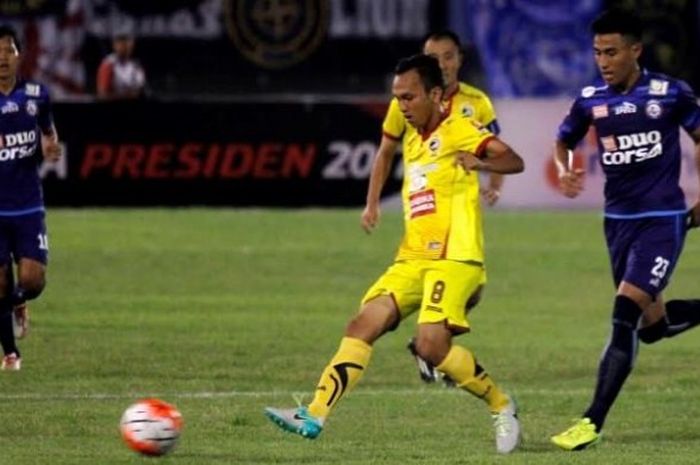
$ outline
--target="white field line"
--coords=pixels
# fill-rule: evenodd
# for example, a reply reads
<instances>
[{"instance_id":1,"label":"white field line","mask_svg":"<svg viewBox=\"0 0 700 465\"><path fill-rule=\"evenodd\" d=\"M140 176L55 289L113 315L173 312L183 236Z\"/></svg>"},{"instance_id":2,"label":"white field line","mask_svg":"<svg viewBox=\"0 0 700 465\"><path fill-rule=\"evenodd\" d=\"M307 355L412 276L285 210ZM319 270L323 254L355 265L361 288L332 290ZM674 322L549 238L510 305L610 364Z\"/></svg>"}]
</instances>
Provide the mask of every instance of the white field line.
<instances>
[{"instance_id":1,"label":"white field line","mask_svg":"<svg viewBox=\"0 0 700 465\"><path fill-rule=\"evenodd\" d=\"M132 392L116 393L72 392L50 394L44 393L0 393L0 401L9 400L52 401L107 400L134 399L152 397L157 397L167 399L224 399L247 398L280 398L300 396L311 397L311 392L289 391L211 391L189 392L174 392L162 391L160 392ZM352 392L352 397L395 395L395 396L458 395L463 395L462 390L436 387L421 389L358 389ZM511 391L517 396L583 396L592 394L592 388L578 388L576 389L524 389ZM665 394L669 395L698 394L692 389L666 388L659 389L627 390L627 395L654 395Z\"/></svg>"}]
</instances>

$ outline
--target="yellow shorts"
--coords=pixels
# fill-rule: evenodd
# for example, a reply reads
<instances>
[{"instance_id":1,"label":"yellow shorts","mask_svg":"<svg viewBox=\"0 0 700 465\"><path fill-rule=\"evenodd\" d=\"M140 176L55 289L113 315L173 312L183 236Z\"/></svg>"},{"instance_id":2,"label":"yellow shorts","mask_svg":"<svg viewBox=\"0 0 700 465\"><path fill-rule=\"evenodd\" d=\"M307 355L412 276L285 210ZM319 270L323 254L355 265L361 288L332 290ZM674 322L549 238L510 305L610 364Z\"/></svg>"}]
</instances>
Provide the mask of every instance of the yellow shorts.
<instances>
[{"instance_id":1,"label":"yellow shorts","mask_svg":"<svg viewBox=\"0 0 700 465\"><path fill-rule=\"evenodd\" d=\"M485 270L481 265L448 260L407 260L396 262L371 286L362 299L363 304L381 295L389 295L394 300L403 319L419 310L418 323L437 323L446 320L449 327L458 332L469 331L469 324L466 318L465 306L468 299L480 285L485 283Z\"/></svg>"}]
</instances>

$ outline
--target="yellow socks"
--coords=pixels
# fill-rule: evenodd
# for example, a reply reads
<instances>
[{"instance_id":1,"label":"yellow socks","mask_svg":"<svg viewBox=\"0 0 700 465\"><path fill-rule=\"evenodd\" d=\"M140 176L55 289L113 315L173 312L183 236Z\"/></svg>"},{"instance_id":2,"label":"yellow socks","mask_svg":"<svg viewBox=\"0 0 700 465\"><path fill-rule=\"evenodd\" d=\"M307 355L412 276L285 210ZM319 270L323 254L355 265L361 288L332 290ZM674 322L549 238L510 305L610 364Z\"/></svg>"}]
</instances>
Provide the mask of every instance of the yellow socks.
<instances>
[{"instance_id":1,"label":"yellow socks","mask_svg":"<svg viewBox=\"0 0 700 465\"><path fill-rule=\"evenodd\" d=\"M472 353L468 350L457 345L453 345L445 358L436 368L451 377L456 383L461 388L484 400L488 405L489 410L494 414L501 412L509 403L508 397L497 387L491 378L476 361Z\"/></svg>"},{"instance_id":2,"label":"yellow socks","mask_svg":"<svg viewBox=\"0 0 700 465\"><path fill-rule=\"evenodd\" d=\"M309 413L314 416L325 419L338 400L358 382L369 362L372 350L372 346L359 339L348 337L344 337L341 341L338 351L324 370L318 383L313 401L308 406Z\"/></svg>"}]
</instances>

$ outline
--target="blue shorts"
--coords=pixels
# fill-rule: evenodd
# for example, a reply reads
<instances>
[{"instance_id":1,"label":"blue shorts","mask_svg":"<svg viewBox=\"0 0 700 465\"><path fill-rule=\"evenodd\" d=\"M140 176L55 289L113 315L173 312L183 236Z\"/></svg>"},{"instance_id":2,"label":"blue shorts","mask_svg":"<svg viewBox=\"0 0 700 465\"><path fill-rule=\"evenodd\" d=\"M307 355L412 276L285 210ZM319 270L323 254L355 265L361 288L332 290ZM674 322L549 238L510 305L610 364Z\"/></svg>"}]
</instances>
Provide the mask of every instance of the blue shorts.
<instances>
[{"instance_id":1,"label":"blue shorts","mask_svg":"<svg viewBox=\"0 0 700 465\"><path fill-rule=\"evenodd\" d=\"M40 262L46 265L48 257L48 243L43 211L25 215L15 216L0 216L0 265L4 265L9 263L13 260L16 262L23 258L29 258Z\"/></svg>"},{"instance_id":2,"label":"blue shorts","mask_svg":"<svg viewBox=\"0 0 700 465\"><path fill-rule=\"evenodd\" d=\"M684 214L679 215L633 219L619 219L605 218L604 227L614 281L616 289L623 280L643 290L653 297L657 296L667 285L678 260L684 243L686 231Z\"/></svg>"}]
</instances>

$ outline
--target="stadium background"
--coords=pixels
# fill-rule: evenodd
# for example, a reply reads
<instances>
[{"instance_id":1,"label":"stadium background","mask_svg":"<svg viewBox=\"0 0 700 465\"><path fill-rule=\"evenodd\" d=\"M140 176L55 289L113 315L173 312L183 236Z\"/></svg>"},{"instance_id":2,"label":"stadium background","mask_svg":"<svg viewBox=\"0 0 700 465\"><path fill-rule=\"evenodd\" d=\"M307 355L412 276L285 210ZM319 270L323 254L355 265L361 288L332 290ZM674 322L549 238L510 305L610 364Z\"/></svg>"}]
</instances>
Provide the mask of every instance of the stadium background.
<instances>
[{"instance_id":1,"label":"stadium background","mask_svg":"<svg viewBox=\"0 0 700 465\"><path fill-rule=\"evenodd\" d=\"M398 58L418 51L421 39L430 31L447 27L457 31L467 46L463 78L489 92L495 102L504 137L525 157L527 174L509 179L499 207L595 207L601 204L602 176L595 157L595 139L590 135L577 150L577 163L586 168L589 188L575 204L557 195L549 148L557 126L573 95L596 78L587 25L600 10L613 4L633 6L646 23L644 63L651 68L681 77L700 90L699 1L511 0L494 2L475 0L293 0L274 2L247 0L180 0L143 2L135 0L69 0L35 1L3 0L0 14L19 28L26 43L24 73L52 86L57 123L68 153L60 165L43 167L48 205L138 205L333 206L361 205L387 102L392 69ZM149 97L133 102L106 103L94 101L95 72L101 58L108 53L113 32L131 30L137 38L136 54L148 71ZM683 182L692 198L698 192L687 136L684 155ZM397 191L402 167L398 167L386 191L388 199Z\"/></svg>"}]
</instances>

